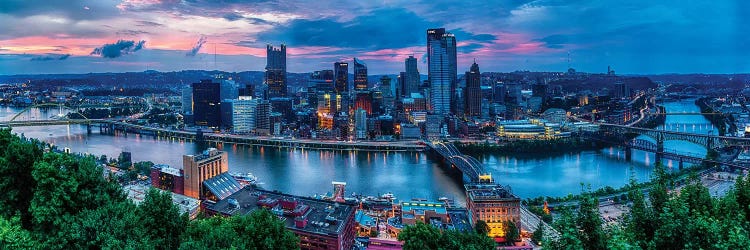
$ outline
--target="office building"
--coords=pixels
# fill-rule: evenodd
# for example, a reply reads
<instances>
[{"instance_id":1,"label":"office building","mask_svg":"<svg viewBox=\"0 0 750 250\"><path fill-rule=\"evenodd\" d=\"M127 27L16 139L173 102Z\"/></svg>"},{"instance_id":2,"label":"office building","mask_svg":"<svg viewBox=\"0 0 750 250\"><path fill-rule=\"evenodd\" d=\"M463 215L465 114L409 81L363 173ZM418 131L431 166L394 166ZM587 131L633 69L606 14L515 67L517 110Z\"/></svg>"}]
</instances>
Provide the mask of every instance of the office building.
<instances>
[{"instance_id":1,"label":"office building","mask_svg":"<svg viewBox=\"0 0 750 250\"><path fill-rule=\"evenodd\" d=\"M238 92L238 96L251 97L255 97L255 85L251 84L246 84L244 88L239 88Z\"/></svg>"},{"instance_id":2,"label":"office building","mask_svg":"<svg viewBox=\"0 0 750 250\"><path fill-rule=\"evenodd\" d=\"M287 70L286 59L286 45L281 44L279 49L267 44L267 64L265 70L265 82L268 87L268 98L275 97L287 97L287 78L286 74Z\"/></svg>"},{"instance_id":3,"label":"office building","mask_svg":"<svg viewBox=\"0 0 750 250\"><path fill-rule=\"evenodd\" d=\"M355 91L366 91L368 88L368 76L367 65L363 62L359 60L355 57L353 60L354 67L353 65L354 83Z\"/></svg>"},{"instance_id":4,"label":"office building","mask_svg":"<svg viewBox=\"0 0 750 250\"><path fill-rule=\"evenodd\" d=\"M357 92L355 98L355 105L354 109L362 109L366 111L369 116L373 113L373 105L372 94L369 92L363 91L361 92Z\"/></svg>"},{"instance_id":5,"label":"office building","mask_svg":"<svg viewBox=\"0 0 750 250\"><path fill-rule=\"evenodd\" d=\"M192 87L188 86L184 88L183 88L181 92L181 97L182 101L181 108L182 114L192 114L193 112L193 92Z\"/></svg>"},{"instance_id":6,"label":"office building","mask_svg":"<svg viewBox=\"0 0 750 250\"><path fill-rule=\"evenodd\" d=\"M409 56L405 61L405 69L403 83L403 88L401 94L403 96L408 96L412 93L416 93L420 91L419 90L420 77L417 65L417 60L414 56Z\"/></svg>"},{"instance_id":7,"label":"office building","mask_svg":"<svg viewBox=\"0 0 750 250\"><path fill-rule=\"evenodd\" d=\"M481 116L482 108L481 78L481 76L478 65L475 61L470 68L470 70L466 72L464 76L466 80L466 87L464 90L465 109L465 113L467 116L476 117Z\"/></svg>"},{"instance_id":8,"label":"office building","mask_svg":"<svg viewBox=\"0 0 750 250\"><path fill-rule=\"evenodd\" d=\"M209 80L201 80L200 82L192 84L193 96L193 104L194 122L196 126L201 126L215 128L221 126L220 103L220 85Z\"/></svg>"},{"instance_id":9,"label":"office building","mask_svg":"<svg viewBox=\"0 0 750 250\"><path fill-rule=\"evenodd\" d=\"M269 100L259 100L256 105L255 122L255 130L256 134L263 135L271 135L271 123L270 119L271 107Z\"/></svg>"},{"instance_id":10,"label":"office building","mask_svg":"<svg viewBox=\"0 0 750 250\"><path fill-rule=\"evenodd\" d=\"M247 97L242 96L237 100L232 101L232 132L236 134L248 134L252 132L255 128L256 117L255 117L258 100Z\"/></svg>"},{"instance_id":11,"label":"office building","mask_svg":"<svg viewBox=\"0 0 750 250\"><path fill-rule=\"evenodd\" d=\"M341 94L349 91L348 76L348 63L344 62L335 62L334 65L334 86L336 94Z\"/></svg>"},{"instance_id":12,"label":"office building","mask_svg":"<svg viewBox=\"0 0 750 250\"><path fill-rule=\"evenodd\" d=\"M197 155L183 155L184 187L184 193L186 196L198 199L204 199L206 194L205 190L203 188L203 181L228 171L228 162L227 153L214 148L210 148Z\"/></svg>"},{"instance_id":13,"label":"office building","mask_svg":"<svg viewBox=\"0 0 750 250\"><path fill-rule=\"evenodd\" d=\"M451 100L455 92L457 72L456 51L456 40L453 34L445 32L443 27L438 29L427 29L427 35L428 77L430 84L430 108L434 113L443 115L451 113Z\"/></svg>"},{"instance_id":14,"label":"office building","mask_svg":"<svg viewBox=\"0 0 750 250\"><path fill-rule=\"evenodd\" d=\"M286 228L295 234L300 239L300 249L352 249L354 244L356 231L354 222L355 212L354 207L336 202L291 195L254 188L250 186L245 186L239 190L214 202L208 202L204 203L205 212L210 215L230 216L247 215L258 209L267 209L279 217ZM220 191L225 184L212 189ZM207 186L214 186L208 183Z\"/></svg>"},{"instance_id":15,"label":"office building","mask_svg":"<svg viewBox=\"0 0 750 250\"><path fill-rule=\"evenodd\" d=\"M515 223L517 228L520 228L520 198L511 193L507 188L493 182L489 181L487 182L471 183L465 185L467 201L467 208L472 224L476 224L477 220L482 220L486 222L490 229L488 236L493 237L504 237L505 233L504 228L504 222L509 221Z\"/></svg>"},{"instance_id":16,"label":"office building","mask_svg":"<svg viewBox=\"0 0 750 250\"><path fill-rule=\"evenodd\" d=\"M363 109L360 108L355 111L355 136L357 140L366 139L367 137L367 124L367 112Z\"/></svg>"}]
</instances>

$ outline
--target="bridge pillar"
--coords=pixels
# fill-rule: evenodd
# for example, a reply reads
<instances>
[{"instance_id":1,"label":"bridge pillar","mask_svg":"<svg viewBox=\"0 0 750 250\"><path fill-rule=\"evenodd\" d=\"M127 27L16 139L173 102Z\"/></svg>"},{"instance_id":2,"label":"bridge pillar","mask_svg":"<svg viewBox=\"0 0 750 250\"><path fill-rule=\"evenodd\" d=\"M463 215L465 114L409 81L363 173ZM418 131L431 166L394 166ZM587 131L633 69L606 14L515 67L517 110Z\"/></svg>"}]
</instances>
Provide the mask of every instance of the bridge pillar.
<instances>
[{"instance_id":1,"label":"bridge pillar","mask_svg":"<svg viewBox=\"0 0 750 250\"><path fill-rule=\"evenodd\" d=\"M92 134L92 127L90 126L92 126L89 122L87 125L87 133L88 135Z\"/></svg>"},{"instance_id":2,"label":"bridge pillar","mask_svg":"<svg viewBox=\"0 0 750 250\"><path fill-rule=\"evenodd\" d=\"M679 159L679 164L678 166L679 170L682 170L684 166L684 162L682 158Z\"/></svg>"},{"instance_id":3,"label":"bridge pillar","mask_svg":"<svg viewBox=\"0 0 750 250\"><path fill-rule=\"evenodd\" d=\"M658 163L661 163L664 151L664 136L662 133L658 133L660 134L657 137L657 149L655 153L656 161L654 162Z\"/></svg>"},{"instance_id":4,"label":"bridge pillar","mask_svg":"<svg viewBox=\"0 0 750 250\"><path fill-rule=\"evenodd\" d=\"M632 149L633 151L632 147L628 146L626 146L624 152L625 150L625 158L627 161L631 161L632 159Z\"/></svg>"}]
</instances>

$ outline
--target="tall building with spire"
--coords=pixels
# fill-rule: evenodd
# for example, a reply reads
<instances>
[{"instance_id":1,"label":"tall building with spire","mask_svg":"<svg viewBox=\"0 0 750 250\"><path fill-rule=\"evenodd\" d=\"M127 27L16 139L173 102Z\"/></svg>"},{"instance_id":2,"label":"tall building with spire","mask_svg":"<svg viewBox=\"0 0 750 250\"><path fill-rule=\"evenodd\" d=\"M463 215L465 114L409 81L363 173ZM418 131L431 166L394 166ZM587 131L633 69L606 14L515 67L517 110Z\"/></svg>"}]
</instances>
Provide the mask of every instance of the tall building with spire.
<instances>
[{"instance_id":1,"label":"tall building with spire","mask_svg":"<svg viewBox=\"0 0 750 250\"><path fill-rule=\"evenodd\" d=\"M446 32L444 28L427 29L427 45L428 79L430 83L430 108L434 113L443 115L451 113L451 100L454 94L456 86L457 69L456 52L456 40L453 34Z\"/></svg>"},{"instance_id":2,"label":"tall building with spire","mask_svg":"<svg viewBox=\"0 0 750 250\"><path fill-rule=\"evenodd\" d=\"M367 78L368 74L367 69L367 65L363 62L359 60L356 58L354 58L353 61L354 86L356 91L366 91L368 88L368 80Z\"/></svg>"},{"instance_id":3,"label":"tall building with spire","mask_svg":"<svg viewBox=\"0 0 750 250\"><path fill-rule=\"evenodd\" d=\"M466 81L466 86L464 90L465 108L465 112L466 116L477 117L481 115L482 94L481 91L481 76L478 65L475 60L469 71L466 72L464 76Z\"/></svg>"},{"instance_id":4,"label":"tall building with spire","mask_svg":"<svg viewBox=\"0 0 750 250\"><path fill-rule=\"evenodd\" d=\"M265 75L264 80L268 87L268 98L279 97L287 97L287 78L286 71L287 73L286 54L286 45L281 44L279 49L275 48L271 45L267 45L267 64L265 70Z\"/></svg>"},{"instance_id":5,"label":"tall building with spire","mask_svg":"<svg viewBox=\"0 0 750 250\"><path fill-rule=\"evenodd\" d=\"M409 56L405 61L405 76L403 80L403 88L401 92L402 96L410 96L411 93L419 93L419 87L420 79L419 72L417 66L417 59L413 56Z\"/></svg>"}]
</instances>

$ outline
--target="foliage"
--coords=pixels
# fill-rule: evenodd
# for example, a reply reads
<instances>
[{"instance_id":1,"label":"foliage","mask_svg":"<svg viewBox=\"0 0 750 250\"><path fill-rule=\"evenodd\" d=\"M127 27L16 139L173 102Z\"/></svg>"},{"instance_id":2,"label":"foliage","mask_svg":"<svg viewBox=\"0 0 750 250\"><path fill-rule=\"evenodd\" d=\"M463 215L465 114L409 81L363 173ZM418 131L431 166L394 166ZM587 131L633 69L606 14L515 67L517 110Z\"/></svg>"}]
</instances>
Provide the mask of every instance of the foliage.
<instances>
[{"instance_id":1,"label":"foliage","mask_svg":"<svg viewBox=\"0 0 750 250\"><path fill-rule=\"evenodd\" d=\"M103 169L96 164L97 158L42 151L43 144L37 141L28 141L11 134L9 130L0 130L0 189L4 194L0 199L0 249L176 249L181 248L196 249L232 247L240 249L281 249L298 248L298 242L293 233L285 229L284 225L266 210L259 211L249 216L226 218L201 218L189 224L187 214L181 213L178 207L173 204L171 194L153 189L147 192L142 203L137 206L127 198L119 185L103 177ZM136 163L138 171L150 170L151 162Z\"/></svg>"},{"instance_id":2,"label":"foliage","mask_svg":"<svg viewBox=\"0 0 750 250\"><path fill-rule=\"evenodd\" d=\"M206 219L193 221L185 233L180 249L293 249L299 249L299 239L284 227L283 223L267 210L263 209L259 209L246 216L218 217L213 217Z\"/></svg>"},{"instance_id":3,"label":"foliage","mask_svg":"<svg viewBox=\"0 0 750 250\"><path fill-rule=\"evenodd\" d=\"M474 227L477 234L484 235L488 235L490 228L488 224L485 221L481 220L477 220Z\"/></svg>"},{"instance_id":4,"label":"foliage","mask_svg":"<svg viewBox=\"0 0 750 250\"><path fill-rule=\"evenodd\" d=\"M495 249L495 241L485 235L474 233L465 233L452 230L446 230L442 231L435 227L419 222L416 224L412 226L406 226L398 236L398 240L404 241L403 249L407 250L426 249L463 249L468 250L491 249Z\"/></svg>"},{"instance_id":5,"label":"foliage","mask_svg":"<svg viewBox=\"0 0 750 250\"><path fill-rule=\"evenodd\" d=\"M509 243L515 242L519 240L520 240L520 231L519 229L513 221L506 221L503 223L503 227L505 238Z\"/></svg>"}]
</instances>

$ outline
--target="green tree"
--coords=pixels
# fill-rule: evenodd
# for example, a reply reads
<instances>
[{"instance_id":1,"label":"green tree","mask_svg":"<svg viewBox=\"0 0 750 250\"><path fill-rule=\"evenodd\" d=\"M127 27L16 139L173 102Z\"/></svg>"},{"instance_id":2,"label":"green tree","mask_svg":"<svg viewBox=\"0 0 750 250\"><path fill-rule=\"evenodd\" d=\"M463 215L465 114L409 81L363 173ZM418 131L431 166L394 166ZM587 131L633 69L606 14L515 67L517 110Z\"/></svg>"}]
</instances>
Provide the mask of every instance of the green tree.
<instances>
[{"instance_id":1,"label":"green tree","mask_svg":"<svg viewBox=\"0 0 750 250\"><path fill-rule=\"evenodd\" d=\"M156 247L156 249L175 249L179 247L181 237L187 226L189 219L187 213L180 213L179 208L173 204L172 197L170 193L151 188L146 194L142 203L139 205L136 213L143 227L144 233L149 237Z\"/></svg>"},{"instance_id":2,"label":"green tree","mask_svg":"<svg viewBox=\"0 0 750 250\"><path fill-rule=\"evenodd\" d=\"M28 249L39 248L35 242L32 238L29 232L21 227L20 223L20 219L18 217L14 217L9 220L4 219L6 218L0 218L0 249Z\"/></svg>"},{"instance_id":3,"label":"green tree","mask_svg":"<svg viewBox=\"0 0 750 250\"><path fill-rule=\"evenodd\" d=\"M0 179L0 214L7 219L20 213L20 219L23 227L27 229L31 229L31 216L29 209L36 184L36 182L32 175L33 166L35 161L41 158L42 154L39 143L35 141L31 143L22 141L17 137L11 134L10 130L4 129L0 131L0 176L4 177Z\"/></svg>"},{"instance_id":4,"label":"green tree","mask_svg":"<svg viewBox=\"0 0 750 250\"><path fill-rule=\"evenodd\" d=\"M398 240L405 242L402 249L407 250L436 249L442 248L441 240L443 240L441 232L433 226L425 224L421 222L418 222L414 225L405 227L398 236Z\"/></svg>"},{"instance_id":5,"label":"green tree","mask_svg":"<svg viewBox=\"0 0 750 250\"><path fill-rule=\"evenodd\" d=\"M490 228L488 224L485 221L481 220L477 220L477 221L474 228L476 233L482 235L488 235Z\"/></svg>"},{"instance_id":6,"label":"green tree","mask_svg":"<svg viewBox=\"0 0 750 250\"><path fill-rule=\"evenodd\" d=\"M603 222L599 214L598 205L598 199L589 195L588 193L584 193L579 203L579 207L576 219L576 223L580 232L579 237L580 241L583 243L584 249L602 249L606 248L606 237L604 234L602 227Z\"/></svg>"},{"instance_id":7,"label":"green tree","mask_svg":"<svg viewBox=\"0 0 750 250\"><path fill-rule=\"evenodd\" d=\"M505 238L509 244L511 244L516 241L520 240L520 232L518 228L514 222L512 221L504 221L503 226Z\"/></svg>"},{"instance_id":8,"label":"green tree","mask_svg":"<svg viewBox=\"0 0 750 250\"><path fill-rule=\"evenodd\" d=\"M191 222L182 239L180 249L294 249L299 249L299 239L290 231L285 228L284 224L268 211L264 209L259 209L246 216L218 217L214 217Z\"/></svg>"},{"instance_id":9,"label":"green tree","mask_svg":"<svg viewBox=\"0 0 750 250\"><path fill-rule=\"evenodd\" d=\"M534 231L531 239L537 244L541 245L544 239L544 235L543 231L544 229L544 225L541 220L538 225L536 230Z\"/></svg>"}]
</instances>

